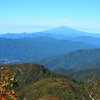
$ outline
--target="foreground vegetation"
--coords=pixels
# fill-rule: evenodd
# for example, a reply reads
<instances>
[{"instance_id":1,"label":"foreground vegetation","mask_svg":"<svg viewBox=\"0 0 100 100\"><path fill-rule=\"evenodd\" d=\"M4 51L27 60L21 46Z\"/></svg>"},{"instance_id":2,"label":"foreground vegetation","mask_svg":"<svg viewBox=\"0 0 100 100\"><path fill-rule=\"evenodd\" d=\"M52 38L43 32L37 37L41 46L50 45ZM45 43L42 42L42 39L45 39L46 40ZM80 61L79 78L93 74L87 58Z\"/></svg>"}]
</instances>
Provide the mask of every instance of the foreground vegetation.
<instances>
[{"instance_id":1,"label":"foreground vegetation","mask_svg":"<svg viewBox=\"0 0 100 100\"><path fill-rule=\"evenodd\" d=\"M16 77L19 81L18 80L19 87L17 89L19 92L20 90L21 89L25 86L30 86L28 85L33 84L43 79L52 77L63 78L69 78L67 76L56 74L50 71L46 68L43 66L39 64L31 64L25 63L27 64L19 64L11 65L7 65L7 67L13 69L14 72L15 69L19 69L20 66L21 71L18 70L16 73ZM4 67L4 65L1 65L0 67Z\"/></svg>"},{"instance_id":2,"label":"foreground vegetation","mask_svg":"<svg viewBox=\"0 0 100 100\"><path fill-rule=\"evenodd\" d=\"M48 98L47 100L51 100L49 99L48 95L52 95L50 96L54 98L58 98L58 100L90 100L89 96L87 92L83 86L75 83L68 79L62 78L47 78L49 79L45 79L38 82L29 86L26 88L22 89L18 95L19 95L19 100L22 100L24 98L27 100L43 100L41 99L45 100ZM45 99L42 99L44 98L45 98Z\"/></svg>"},{"instance_id":3,"label":"foreground vegetation","mask_svg":"<svg viewBox=\"0 0 100 100\"><path fill-rule=\"evenodd\" d=\"M17 83L17 79L15 77L16 73L15 72L11 72L11 69L9 69L6 67L2 67L0 71L1 71L0 82L0 100L17 100L16 96L15 98L15 93L16 91L14 89L17 85L18 87Z\"/></svg>"},{"instance_id":4,"label":"foreground vegetation","mask_svg":"<svg viewBox=\"0 0 100 100\"><path fill-rule=\"evenodd\" d=\"M93 77L86 82L85 81L85 85L81 84L80 84L76 81L69 78L63 75L61 75L55 74L47 69L41 65L37 64L30 64L26 63L28 64L23 64L7 65L7 67L1 66L0 65L1 69L0 84L0 100L17 100L18 97L18 100L24 100L22 99L29 100L92 100L92 99L96 100L100 100L100 78L97 79L99 80L94 81ZM15 86L17 86L19 85L20 86L16 89L15 90ZM12 71L8 68L12 68L13 69ZM14 71L16 68L16 73ZM17 99L15 96L16 93ZM14 91L16 90L17 92ZM18 78L18 82L17 81ZM18 85L16 84L18 83ZM16 75L16 78L15 76Z\"/></svg>"}]
</instances>

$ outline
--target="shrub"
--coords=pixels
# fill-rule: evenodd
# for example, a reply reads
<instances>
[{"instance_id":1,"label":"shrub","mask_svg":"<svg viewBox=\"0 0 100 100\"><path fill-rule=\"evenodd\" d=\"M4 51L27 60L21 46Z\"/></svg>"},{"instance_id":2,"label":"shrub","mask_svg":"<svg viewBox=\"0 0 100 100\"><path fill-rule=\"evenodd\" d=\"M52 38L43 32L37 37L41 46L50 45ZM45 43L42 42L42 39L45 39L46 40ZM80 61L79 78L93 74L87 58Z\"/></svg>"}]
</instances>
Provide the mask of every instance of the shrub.
<instances>
[{"instance_id":1,"label":"shrub","mask_svg":"<svg viewBox=\"0 0 100 100\"><path fill-rule=\"evenodd\" d=\"M92 100L100 100L100 76L99 78L98 76L96 81L94 81L94 76L93 76L85 83L85 87L89 95Z\"/></svg>"},{"instance_id":2,"label":"shrub","mask_svg":"<svg viewBox=\"0 0 100 100\"><path fill-rule=\"evenodd\" d=\"M0 71L1 71L0 80L0 100L17 100L16 96L15 98L16 90L15 92L15 87L18 86L17 81L17 79L15 77L16 73L14 72L12 72L12 70L6 67L2 67Z\"/></svg>"}]
</instances>

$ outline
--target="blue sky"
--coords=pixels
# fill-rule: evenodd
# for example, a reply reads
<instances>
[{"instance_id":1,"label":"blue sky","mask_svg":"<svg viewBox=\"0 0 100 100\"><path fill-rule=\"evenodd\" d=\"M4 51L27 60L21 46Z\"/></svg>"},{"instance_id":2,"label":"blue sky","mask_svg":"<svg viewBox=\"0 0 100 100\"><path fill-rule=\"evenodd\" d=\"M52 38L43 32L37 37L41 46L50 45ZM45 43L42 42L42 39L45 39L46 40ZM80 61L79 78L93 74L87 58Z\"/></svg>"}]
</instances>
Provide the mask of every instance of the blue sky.
<instances>
[{"instance_id":1,"label":"blue sky","mask_svg":"<svg viewBox=\"0 0 100 100\"><path fill-rule=\"evenodd\" d=\"M0 0L0 34L7 33L13 33L28 32L32 32L44 30L53 28L61 26L65 26L79 30L89 32L96 33L100 33L100 0Z\"/></svg>"}]
</instances>

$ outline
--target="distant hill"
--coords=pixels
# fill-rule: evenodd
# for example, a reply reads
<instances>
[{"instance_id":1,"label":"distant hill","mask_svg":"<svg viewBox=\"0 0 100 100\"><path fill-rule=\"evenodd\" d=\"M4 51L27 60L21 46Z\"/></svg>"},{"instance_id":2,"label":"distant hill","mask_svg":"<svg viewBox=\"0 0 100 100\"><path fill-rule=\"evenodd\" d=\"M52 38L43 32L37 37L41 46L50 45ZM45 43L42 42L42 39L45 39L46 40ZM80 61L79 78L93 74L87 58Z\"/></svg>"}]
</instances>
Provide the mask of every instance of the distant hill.
<instances>
[{"instance_id":1,"label":"distant hill","mask_svg":"<svg viewBox=\"0 0 100 100\"><path fill-rule=\"evenodd\" d=\"M88 49L97 48L97 46L92 45L84 43L78 42L74 42L67 40L59 40L51 38L47 37L49 38L41 37L37 37L39 38L30 38L14 39L0 38L0 62L4 62L4 63L0 63L3 64L7 64L7 62L10 63L16 62L24 60L35 60L42 59L47 57L56 55L61 54L65 54L72 51L80 49ZM6 59L5 63L4 61L4 59Z\"/></svg>"},{"instance_id":2,"label":"distant hill","mask_svg":"<svg viewBox=\"0 0 100 100\"><path fill-rule=\"evenodd\" d=\"M90 66L91 64L96 63L100 63L100 49L89 49L85 50L77 50L73 52L69 53L68 53L65 55L60 55L46 58L41 60L36 61L34 62L39 63L47 67L47 68L52 70L57 68L62 67L66 69L74 68L75 69L85 69L93 67L94 66Z\"/></svg>"},{"instance_id":3,"label":"distant hill","mask_svg":"<svg viewBox=\"0 0 100 100\"><path fill-rule=\"evenodd\" d=\"M54 73L56 73L56 74L62 74L63 75L69 76L71 78L75 79L76 80L80 82L83 82L88 80L91 77L91 75L93 75L96 74L97 76L100 75L100 63L99 64L93 64L93 65L89 66L91 69L84 69L84 70L75 70L75 69L69 69L68 70L64 68L58 68L53 70ZM97 65L99 66L98 69L96 69L97 68ZM92 66L94 66L94 68ZM94 65L95 65L95 66Z\"/></svg>"},{"instance_id":4,"label":"distant hill","mask_svg":"<svg viewBox=\"0 0 100 100\"><path fill-rule=\"evenodd\" d=\"M68 40L76 42L81 42L90 44L95 45L96 45L100 46L100 38L97 38L89 36L82 36L80 37L66 37L65 40Z\"/></svg>"},{"instance_id":5,"label":"distant hill","mask_svg":"<svg viewBox=\"0 0 100 100\"><path fill-rule=\"evenodd\" d=\"M80 63L74 66L74 68L77 68L78 70L85 69L100 69L100 63L99 58L94 57L97 59L93 59L91 60L93 61L87 62Z\"/></svg>"},{"instance_id":6,"label":"distant hill","mask_svg":"<svg viewBox=\"0 0 100 100\"><path fill-rule=\"evenodd\" d=\"M84 69L86 70L75 71L70 73L66 73L66 76L68 76L80 82L82 82L86 81L92 76L95 74L98 76L99 75L100 77L100 69Z\"/></svg>"},{"instance_id":7,"label":"distant hill","mask_svg":"<svg viewBox=\"0 0 100 100\"><path fill-rule=\"evenodd\" d=\"M72 38L77 37L89 37L100 38L100 34L94 33L83 32L78 30L73 29L65 26L62 26L57 28L44 31L42 32L45 33L51 33L53 35L53 39L55 37L57 39L64 39L72 37Z\"/></svg>"},{"instance_id":8,"label":"distant hill","mask_svg":"<svg viewBox=\"0 0 100 100\"><path fill-rule=\"evenodd\" d=\"M39 32L27 33L22 33L18 34L14 33L1 34L0 37L5 38L14 38L12 39L19 38L26 38L29 37L27 38L41 37L50 37L58 39L66 39L66 37L75 37L86 36L90 36L100 38L100 34L93 33L89 33L76 30L68 27L62 26L54 29L52 29Z\"/></svg>"},{"instance_id":9,"label":"distant hill","mask_svg":"<svg viewBox=\"0 0 100 100\"><path fill-rule=\"evenodd\" d=\"M22 33L16 34L18 33L12 33L0 34L0 37L3 38L17 39L20 38L30 38L43 37L52 37L52 34L48 33L39 32L36 32L32 33Z\"/></svg>"},{"instance_id":10,"label":"distant hill","mask_svg":"<svg viewBox=\"0 0 100 100\"><path fill-rule=\"evenodd\" d=\"M79 84L75 83L68 79L60 78L47 78L49 79L45 79L38 82L27 87L20 91L19 95L18 96L18 100L24 100L22 99L31 100L90 100L89 96L88 95L88 94L83 86Z\"/></svg>"},{"instance_id":11,"label":"distant hill","mask_svg":"<svg viewBox=\"0 0 100 100\"><path fill-rule=\"evenodd\" d=\"M94 35L93 33L89 33L76 30L65 26L62 26L57 28L44 31L42 32L45 33L49 33L63 36L71 37L84 36L89 36ZM94 34L96 35L98 34ZM100 36L99 34L98 36Z\"/></svg>"},{"instance_id":12,"label":"distant hill","mask_svg":"<svg viewBox=\"0 0 100 100\"><path fill-rule=\"evenodd\" d=\"M51 71L57 74L64 74L64 75L71 72L78 71L74 69L66 69L62 67L60 67Z\"/></svg>"}]
</instances>

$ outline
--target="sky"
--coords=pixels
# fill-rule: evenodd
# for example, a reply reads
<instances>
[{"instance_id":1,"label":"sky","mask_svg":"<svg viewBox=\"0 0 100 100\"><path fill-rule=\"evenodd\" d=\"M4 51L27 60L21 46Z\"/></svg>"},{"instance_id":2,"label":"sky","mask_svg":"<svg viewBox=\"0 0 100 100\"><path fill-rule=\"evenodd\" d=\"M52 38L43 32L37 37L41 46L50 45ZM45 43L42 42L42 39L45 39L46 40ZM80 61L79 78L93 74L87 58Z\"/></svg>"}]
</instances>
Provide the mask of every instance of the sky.
<instances>
[{"instance_id":1,"label":"sky","mask_svg":"<svg viewBox=\"0 0 100 100\"><path fill-rule=\"evenodd\" d=\"M33 32L39 31L46 30L54 28L61 26L64 26L69 27L74 29L83 31L87 32L96 33L100 33L100 0L0 0L0 34L8 33L12 33Z\"/></svg>"}]
</instances>

